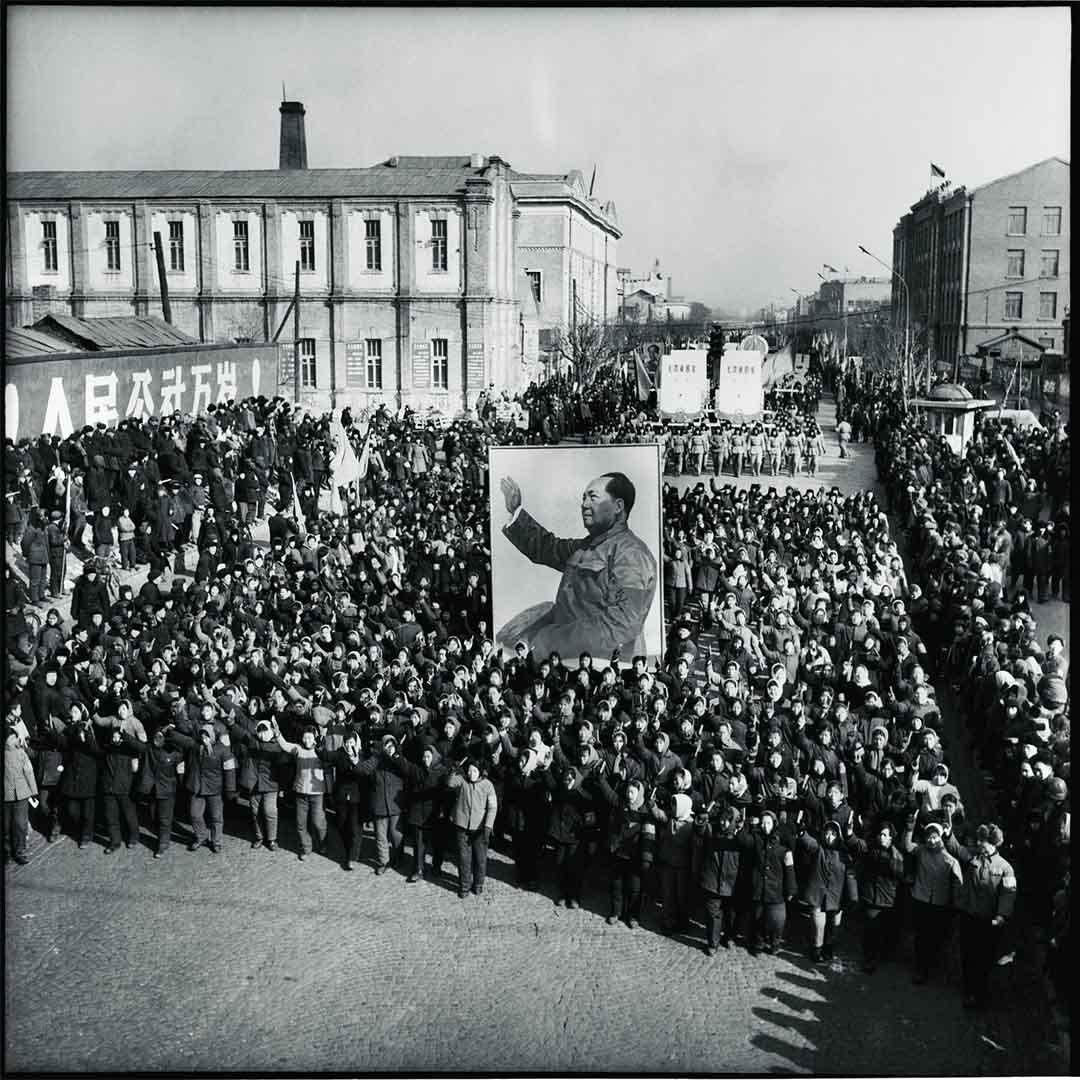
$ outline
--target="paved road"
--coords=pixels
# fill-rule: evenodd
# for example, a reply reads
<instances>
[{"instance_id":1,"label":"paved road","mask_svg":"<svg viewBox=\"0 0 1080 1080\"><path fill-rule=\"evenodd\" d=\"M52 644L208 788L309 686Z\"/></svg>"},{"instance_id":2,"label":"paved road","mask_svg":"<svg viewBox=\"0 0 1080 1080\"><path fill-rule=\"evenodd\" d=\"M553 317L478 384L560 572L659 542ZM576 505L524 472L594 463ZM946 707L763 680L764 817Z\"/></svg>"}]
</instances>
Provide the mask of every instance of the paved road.
<instances>
[{"instance_id":1,"label":"paved road","mask_svg":"<svg viewBox=\"0 0 1080 1080\"><path fill-rule=\"evenodd\" d=\"M528 894L512 884L512 866L501 852L491 855L491 880L483 897L459 901L451 880L410 885L395 871L377 879L366 866L345 874L335 836L328 856L296 861L294 830L283 826L280 852L250 851L245 813L228 818L225 850L217 856L175 845L165 860L153 861L146 837L138 849L105 856L100 845L81 852L67 839L49 847L36 836L30 864L6 872L7 1070L394 1070L688 1072L1001 1075L1065 1071L1043 1048L1038 982L1020 969L1002 971L998 1004L978 1018L962 1012L956 971L922 988L911 987L908 959L867 976L860 971L857 926L846 926L832 967L814 969L804 960L807 928L797 917L789 922L787 947L778 956L753 958L740 949L706 958L699 924L690 938L668 939L655 932L655 910L640 930L606 926L604 882L594 868L580 912L554 908L551 890ZM851 461L825 459L818 481L849 489L873 482L872 453L860 446Z\"/></svg>"}]
</instances>

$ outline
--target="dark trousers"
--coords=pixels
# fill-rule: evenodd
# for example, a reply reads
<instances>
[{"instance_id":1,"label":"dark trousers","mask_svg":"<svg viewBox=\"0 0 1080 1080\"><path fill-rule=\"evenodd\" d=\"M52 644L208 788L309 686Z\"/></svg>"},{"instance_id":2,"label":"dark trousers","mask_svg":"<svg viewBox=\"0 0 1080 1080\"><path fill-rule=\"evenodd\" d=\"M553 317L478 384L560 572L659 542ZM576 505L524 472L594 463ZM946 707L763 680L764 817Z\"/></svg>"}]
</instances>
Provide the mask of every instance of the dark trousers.
<instances>
[{"instance_id":1,"label":"dark trousers","mask_svg":"<svg viewBox=\"0 0 1080 1080\"><path fill-rule=\"evenodd\" d=\"M134 539L130 540L123 540L119 542L120 553L122 569L134 569L136 565Z\"/></svg>"},{"instance_id":2,"label":"dark trousers","mask_svg":"<svg viewBox=\"0 0 1080 1080\"><path fill-rule=\"evenodd\" d=\"M421 877L425 876L428 850L432 849L433 835L431 827L426 825L414 824L408 827L409 837L413 846L414 856L414 873Z\"/></svg>"},{"instance_id":3,"label":"dark trousers","mask_svg":"<svg viewBox=\"0 0 1080 1080\"><path fill-rule=\"evenodd\" d=\"M84 798L67 798L68 815L71 819L74 833L79 844L92 843L96 818L96 798L92 797Z\"/></svg>"},{"instance_id":4,"label":"dark trousers","mask_svg":"<svg viewBox=\"0 0 1080 1080\"><path fill-rule=\"evenodd\" d=\"M63 555L57 557L50 556L49 567L49 591L52 597L60 597L63 593L63 572L64 568Z\"/></svg>"},{"instance_id":5,"label":"dark trousers","mask_svg":"<svg viewBox=\"0 0 1080 1080\"><path fill-rule=\"evenodd\" d=\"M138 839L139 832L134 803L128 794L109 794L104 795L104 808L109 837L110 846L117 847L123 842L134 844Z\"/></svg>"},{"instance_id":6,"label":"dark trousers","mask_svg":"<svg viewBox=\"0 0 1080 1080\"><path fill-rule=\"evenodd\" d=\"M59 786L39 787L39 794L41 831L51 839L55 839L60 835L62 818L62 806L63 802Z\"/></svg>"},{"instance_id":7,"label":"dark trousers","mask_svg":"<svg viewBox=\"0 0 1080 1080\"><path fill-rule=\"evenodd\" d=\"M150 803L153 827L155 828L157 839L156 851L163 852L170 846L175 807L175 795L155 799Z\"/></svg>"},{"instance_id":8,"label":"dark trousers","mask_svg":"<svg viewBox=\"0 0 1080 1080\"><path fill-rule=\"evenodd\" d=\"M665 925L670 929L684 928L688 926L690 918L690 901L691 873L689 867L677 867L665 863L660 865L661 890Z\"/></svg>"},{"instance_id":9,"label":"dark trousers","mask_svg":"<svg viewBox=\"0 0 1080 1080\"><path fill-rule=\"evenodd\" d=\"M362 833L361 806L356 802L336 801L336 811L338 828L341 834L346 861L358 861L361 853Z\"/></svg>"},{"instance_id":10,"label":"dark trousers","mask_svg":"<svg viewBox=\"0 0 1080 1080\"><path fill-rule=\"evenodd\" d=\"M999 931L988 918L964 914L960 924L960 937L962 964L962 978L965 995L973 996L980 1005L987 1001L989 990L989 981L996 957Z\"/></svg>"},{"instance_id":11,"label":"dark trousers","mask_svg":"<svg viewBox=\"0 0 1080 1080\"><path fill-rule=\"evenodd\" d=\"M749 943L753 946L760 941L771 947L779 946L786 924L786 904L782 901L773 903L753 902L750 913Z\"/></svg>"},{"instance_id":12,"label":"dark trousers","mask_svg":"<svg viewBox=\"0 0 1080 1080\"><path fill-rule=\"evenodd\" d=\"M377 862L379 866L388 866L395 859L402 848L404 839L400 827L400 814L376 817L374 822L376 843Z\"/></svg>"},{"instance_id":13,"label":"dark trousers","mask_svg":"<svg viewBox=\"0 0 1080 1080\"><path fill-rule=\"evenodd\" d=\"M611 871L610 886L610 913L618 918L639 920L641 915L642 901L642 875L640 869L632 860L616 857Z\"/></svg>"},{"instance_id":14,"label":"dark trousers","mask_svg":"<svg viewBox=\"0 0 1080 1080\"><path fill-rule=\"evenodd\" d=\"M536 881L539 873L538 868L542 838L536 830L520 830L513 833L513 856L516 868L517 879L519 883L530 883Z\"/></svg>"},{"instance_id":15,"label":"dark trousers","mask_svg":"<svg viewBox=\"0 0 1080 1080\"><path fill-rule=\"evenodd\" d=\"M913 900L912 905L912 917L914 932L914 946L916 971L922 975L928 974L936 959L943 955L951 927L952 919L952 909Z\"/></svg>"},{"instance_id":16,"label":"dark trousers","mask_svg":"<svg viewBox=\"0 0 1080 1080\"><path fill-rule=\"evenodd\" d=\"M584 876L584 869L582 855L582 845L578 843L558 844L556 848L556 862L558 877L558 884L560 896L565 899L579 900Z\"/></svg>"},{"instance_id":17,"label":"dark trousers","mask_svg":"<svg viewBox=\"0 0 1080 1080\"><path fill-rule=\"evenodd\" d=\"M486 876L486 866L488 850L488 837L486 831L482 828L472 830L455 826L459 874L459 891L463 893L471 889L478 891L483 887Z\"/></svg>"},{"instance_id":18,"label":"dark trousers","mask_svg":"<svg viewBox=\"0 0 1080 1080\"><path fill-rule=\"evenodd\" d=\"M707 945L714 948L723 942L730 940L734 935L736 923L736 905L732 896L723 896L706 892L704 902L706 917Z\"/></svg>"},{"instance_id":19,"label":"dark trousers","mask_svg":"<svg viewBox=\"0 0 1080 1080\"><path fill-rule=\"evenodd\" d=\"M23 857L26 853L29 835L29 799L24 799L4 800L4 827L5 855L9 854L13 856Z\"/></svg>"},{"instance_id":20,"label":"dark trousers","mask_svg":"<svg viewBox=\"0 0 1080 1080\"><path fill-rule=\"evenodd\" d=\"M223 795L200 795L192 794L190 802L191 821L195 842L200 845L208 840L213 848L222 844L223 824ZM209 822L209 834L207 828Z\"/></svg>"},{"instance_id":21,"label":"dark trousers","mask_svg":"<svg viewBox=\"0 0 1080 1080\"><path fill-rule=\"evenodd\" d=\"M897 920L895 908L866 905L864 909L865 920L864 925L863 946L864 960L875 965L891 958L895 948Z\"/></svg>"},{"instance_id":22,"label":"dark trousers","mask_svg":"<svg viewBox=\"0 0 1080 1080\"><path fill-rule=\"evenodd\" d=\"M31 602L35 603L45 599L46 573L46 564L30 563L29 568L29 592Z\"/></svg>"}]
</instances>

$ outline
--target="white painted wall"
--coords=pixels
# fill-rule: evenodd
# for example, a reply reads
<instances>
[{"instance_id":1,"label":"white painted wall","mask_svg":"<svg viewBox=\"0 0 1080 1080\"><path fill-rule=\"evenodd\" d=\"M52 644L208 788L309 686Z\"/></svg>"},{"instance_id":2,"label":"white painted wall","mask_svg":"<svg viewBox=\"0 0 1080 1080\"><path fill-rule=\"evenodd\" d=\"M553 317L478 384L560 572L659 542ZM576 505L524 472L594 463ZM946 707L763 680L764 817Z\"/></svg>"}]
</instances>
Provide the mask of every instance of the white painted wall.
<instances>
[{"instance_id":1,"label":"white painted wall","mask_svg":"<svg viewBox=\"0 0 1080 1080\"><path fill-rule=\"evenodd\" d=\"M150 213L150 233L149 242L153 243L153 233L158 231L161 235L167 284L170 290L194 291L198 288L199 244L198 220L195 213L190 211L155 210ZM169 221L179 220L183 221L184 245L184 268L183 272L170 270ZM151 271L148 292L156 295L160 292L156 266L156 257L151 252Z\"/></svg>"},{"instance_id":2,"label":"white painted wall","mask_svg":"<svg viewBox=\"0 0 1080 1080\"><path fill-rule=\"evenodd\" d=\"M89 285L92 290L104 292L133 290L135 281L134 220L131 212L121 208L107 211L88 211L86 216L89 254ZM120 272L106 271L105 223L112 220L119 221Z\"/></svg>"},{"instance_id":3,"label":"white painted wall","mask_svg":"<svg viewBox=\"0 0 1080 1080\"><path fill-rule=\"evenodd\" d=\"M59 290L66 290L71 288L71 255L70 222L65 212L30 211L24 214L25 254L26 273L28 287L50 285ZM42 222L46 220L55 221L57 242L57 271L45 272Z\"/></svg>"},{"instance_id":4,"label":"white painted wall","mask_svg":"<svg viewBox=\"0 0 1080 1080\"><path fill-rule=\"evenodd\" d=\"M394 270L396 259L396 238L394 232L395 216L393 210L380 208L370 211L355 209L349 211L347 221L348 264L349 268L348 285L354 288L366 290L389 290L395 287ZM377 217L381 224L382 260L382 271L370 271L366 269L366 220L372 216Z\"/></svg>"},{"instance_id":5,"label":"white painted wall","mask_svg":"<svg viewBox=\"0 0 1080 1080\"><path fill-rule=\"evenodd\" d=\"M312 289L324 290L328 288L330 260L328 229L328 215L323 211L313 209L299 212L287 210L281 211L281 254L282 264L279 272L282 279L291 285L295 276L295 264L300 259L299 236L299 223L301 219L314 221L315 247L315 269L311 271L301 268L301 290Z\"/></svg>"},{"instance_id":6,"label":"white painted wall","mask_svg":"<svg viewBox=\"0 0 1080 1080\"><path fill-rule=\"evenodd\" d=\"M462 242L463 222L461 212L452 206L444 209L420 209L416 211L415 230L416 288L420 293L460 293L462 289ZM431 238L432 234L432 218L444 218L447 222L447 272L436 272L432 270Z\"/></svg>"},{"instance_id":7,"label":"white painted wall","mask_svg":"<svg viewBox=\"0 0 1080 1080\"><path fill-rule=\"evenodd\" d=\"M260 215L255 211L238 211L218 210L215 224L217 283L220 289L226 292L249 292L257 294L263 291L262 271L263 255L263 241ZM248 220L249 256L249 270L245 272L234 271L233 218ZM293 280L290 272L289 281Z\"/></svg>"}]
</instances>

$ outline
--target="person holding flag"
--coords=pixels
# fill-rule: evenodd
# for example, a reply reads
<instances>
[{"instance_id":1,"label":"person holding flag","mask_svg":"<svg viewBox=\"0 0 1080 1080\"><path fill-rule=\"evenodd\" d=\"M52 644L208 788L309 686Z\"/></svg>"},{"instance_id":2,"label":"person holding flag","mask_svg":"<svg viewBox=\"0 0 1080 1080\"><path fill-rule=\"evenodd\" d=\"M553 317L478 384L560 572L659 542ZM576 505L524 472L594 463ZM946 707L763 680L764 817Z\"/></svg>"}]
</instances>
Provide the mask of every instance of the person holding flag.
<instances>
[{"instance_id":1,"label":"person holding flag","mask_svg":"<svg viewBox=\"0 0 1080 1080\"><path fill-rule=\"evenodd\" d=\"M336 448L330 465L331 485L331 510L334 514L341 515L344 509L340 494L340 489L366 476L372 433L370 421L364 436L360 458L355 453L348 435L341 423L340 418L335 416L331 425L331 434Z\"/></svg>"}]
</instances>

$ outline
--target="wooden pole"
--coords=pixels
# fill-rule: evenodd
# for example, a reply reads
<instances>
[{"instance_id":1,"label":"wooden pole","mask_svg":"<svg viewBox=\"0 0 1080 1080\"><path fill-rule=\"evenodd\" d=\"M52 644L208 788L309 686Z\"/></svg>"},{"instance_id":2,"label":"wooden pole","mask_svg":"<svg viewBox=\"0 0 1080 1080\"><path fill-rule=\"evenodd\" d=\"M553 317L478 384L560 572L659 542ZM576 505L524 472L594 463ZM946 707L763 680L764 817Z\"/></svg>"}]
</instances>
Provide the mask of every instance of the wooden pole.
<instances>
[{"instance_id":1,"label":"wooden pole","mask_svg":"<svg viewBox=\"0 0 1080 1080\"><path fill-rule=\"evenodd\" d=\"M162 242L160 232L155 231L153 235L163 315L166 322L171 324L171 307L168 292Z\"/></svg>"},{"instance_id":2,"label":"wooden pole","mask_svg":"<svg viewBox=\"0 0 1080 1080\"><path fill-rule=\"evenodd\" d=\"M277 342L279 337L285 326L293 309L295 300L291 299L282 320L275 333L272 338L272 342Z\"/></svg>"},{"instance_id":3,"label":"wooden pole","mask_svg":"<svg viewBox=\"0 0 1080 1080\"><path fill-rule=\"evenodd\" d=\"M295 279L293 305L294 327L294 402L299 404L301 397L301 379L299 346L300 342L300 307L299 303L300 291L300 263L298 259L295 264Z\"/></svg>"}]
</instances>

